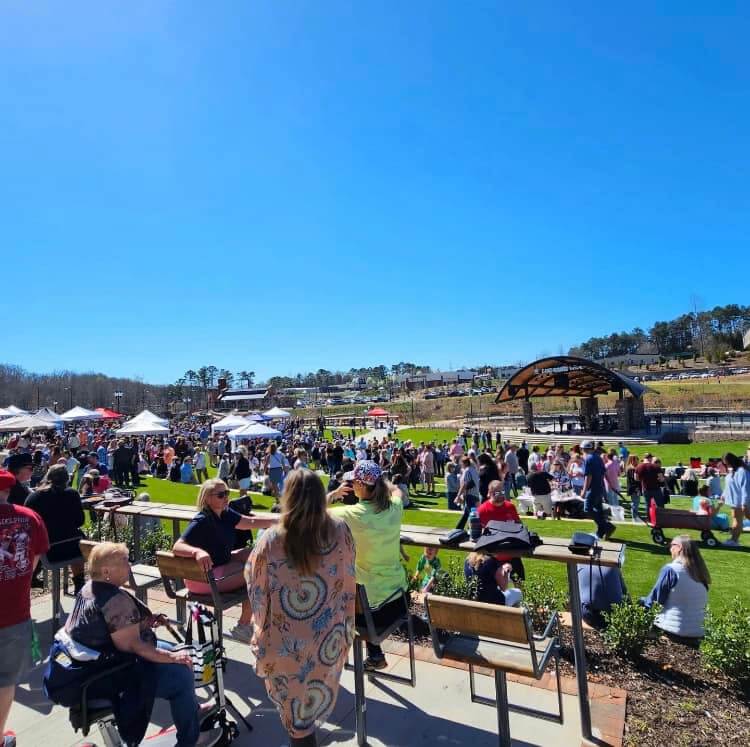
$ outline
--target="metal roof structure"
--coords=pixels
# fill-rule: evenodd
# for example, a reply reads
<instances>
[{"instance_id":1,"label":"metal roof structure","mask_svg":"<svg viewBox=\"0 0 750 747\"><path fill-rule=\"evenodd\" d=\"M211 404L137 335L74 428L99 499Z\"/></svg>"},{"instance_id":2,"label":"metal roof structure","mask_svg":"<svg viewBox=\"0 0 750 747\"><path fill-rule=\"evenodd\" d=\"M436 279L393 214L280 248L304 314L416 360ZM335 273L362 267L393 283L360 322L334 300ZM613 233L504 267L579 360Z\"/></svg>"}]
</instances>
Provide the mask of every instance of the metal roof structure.
<instances>
[{"instance_id":1,"label":"metal roof structure","mask_svg":"<svg viewBox=\"0 0 750 747\"><path fill-rule=\"evenodd\" d=\"M646 387L634 380L590 360L572 356L556 356L537 360L519 369L505 384L494 401L498 403L533 397L561 396L566 397L590 397L611 392L621 393L628 391L635 397L640 397L646 392Z\"/></svg>"}]
</instances>

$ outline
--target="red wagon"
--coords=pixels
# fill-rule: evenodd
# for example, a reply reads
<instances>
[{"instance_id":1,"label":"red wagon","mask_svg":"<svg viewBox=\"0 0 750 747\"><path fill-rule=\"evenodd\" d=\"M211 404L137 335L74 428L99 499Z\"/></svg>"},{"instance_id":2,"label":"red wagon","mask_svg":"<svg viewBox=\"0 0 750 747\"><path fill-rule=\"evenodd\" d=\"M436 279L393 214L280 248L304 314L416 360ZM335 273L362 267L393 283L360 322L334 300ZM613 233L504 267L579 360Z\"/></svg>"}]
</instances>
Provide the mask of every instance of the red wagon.
<instances>
[{"instance_id":1,"label":"red wagon","mask_svg":"<svg viewBox=\"0 0 750 747\"><path fill-rule=\"evenodd\" d=\"M668 541L664 534L663 529L667 528L700 530L702 541L709 547L714 547L718 545L718 541L711 531L712 516L696 514L689 510L660 508L652 501L649 508L649 526L651 526L651 535L654 542L660 545L667 545Z\"/></svg>"}]
</instances>

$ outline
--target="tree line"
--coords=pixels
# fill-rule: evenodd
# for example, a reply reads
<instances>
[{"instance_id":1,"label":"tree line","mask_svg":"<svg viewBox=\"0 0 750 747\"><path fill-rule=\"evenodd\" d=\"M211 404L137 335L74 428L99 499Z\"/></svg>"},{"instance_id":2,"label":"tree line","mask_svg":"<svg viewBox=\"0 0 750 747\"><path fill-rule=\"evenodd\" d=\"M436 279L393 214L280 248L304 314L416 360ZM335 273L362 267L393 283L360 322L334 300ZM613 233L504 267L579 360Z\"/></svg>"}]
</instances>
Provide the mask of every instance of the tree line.
<instances>
[{"instance_id":1,"label":"tree line","mask_svg":"<svg viewBox=\"0 0 750 747\"><path fill-rule=\"evenodd\" d=\"M651 346L656 353L665 357L690 353L718 359L720 355L730 350L742 350L742 333L750 324L750 306L731 304L716 307L708 311L699 311L683 314L669 321L658 321L647 331L637 327L629 332L617 332L601 337L593 337L577 346L570 348L569 354L598 359L606 358L611 356L632 355L640 351L644 345Z\"/></svg>"}]
</instances>

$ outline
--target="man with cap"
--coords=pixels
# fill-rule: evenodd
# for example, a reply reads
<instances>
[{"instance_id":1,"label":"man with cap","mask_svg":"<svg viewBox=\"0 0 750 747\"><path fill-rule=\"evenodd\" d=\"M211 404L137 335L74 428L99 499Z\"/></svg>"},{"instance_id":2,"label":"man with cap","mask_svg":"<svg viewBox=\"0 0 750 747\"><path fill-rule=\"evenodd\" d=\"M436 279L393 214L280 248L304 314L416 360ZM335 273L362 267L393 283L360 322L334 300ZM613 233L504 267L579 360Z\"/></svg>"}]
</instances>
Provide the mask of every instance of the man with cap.
<instances>
[{"instance_id":1,"label":"man with cap","mask_svg":"<svg viewBox=\"0 0 750 747\"><path fill-rule=\"evenodd\" d=\"M583 468L584 482L582 493L584 500L584 508L595 522L597 527L597 536L601 539L608 539L615 532L615 526L605 519L603 504L605 493L605 467L601 456L596 452L594 442L590 440L584 440L580 445L585 455Z\"/></svg>"},{"instance_id":2,"label":"man with cap","mask_svg":"<svg viewBox=\"0 0 750 747\"><path fill-rule=\"evenodd\" d=\"M11 490L17 483L16 478L10 471L0 470L0 597L3 601L0 607L0 734L2 738L2 747L15 747L15 737L4 730L13 701L16 685L23 671L31 647L32 631L30 607L31 579L38 557L49 550L49 541L43 520L31 509L8 502Z\"/></svg>"},{"instance_id":3,"label":"man with cap","mask_svg":"<svg viewBox=\"0 0 750 747\"><path fill-rule=\"evenodd\" d=\"M10 456L7 460L7 470L14 476L14 483L10 488L8 500L10 504L23 506L31 490L26 485L30 480L33 469L32 456L27 453L18 453Z\"/></svg>"}]
</instances>

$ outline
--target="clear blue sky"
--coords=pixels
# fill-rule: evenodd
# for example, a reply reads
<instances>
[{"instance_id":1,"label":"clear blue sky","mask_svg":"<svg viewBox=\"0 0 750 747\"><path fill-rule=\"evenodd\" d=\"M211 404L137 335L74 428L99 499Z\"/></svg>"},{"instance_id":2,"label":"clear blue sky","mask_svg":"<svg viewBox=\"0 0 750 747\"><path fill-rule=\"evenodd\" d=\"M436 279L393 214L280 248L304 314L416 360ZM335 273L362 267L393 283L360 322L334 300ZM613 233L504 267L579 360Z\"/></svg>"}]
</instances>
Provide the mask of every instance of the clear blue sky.
<instances>
[{"instance_id":1,"label":"clear blue sky","mask_svg":"<svg viewBox=\"0 0 750 747\"><path fill-rule=\"evenodd\" d=\"M40 371L72 367L167 383L200 364L257 371L258 377L408 360L440 366L526 360L600 334L666 319L689 310L694 293L704 307L748 300L747 252L750 233L750 71L747 54L750 13L747 3L369 2L239 0L200 3L154 0L69 2L13 0L0 8L0 237L5 275L2 295L3 361Z\"/></svg>"}]
</instances>

